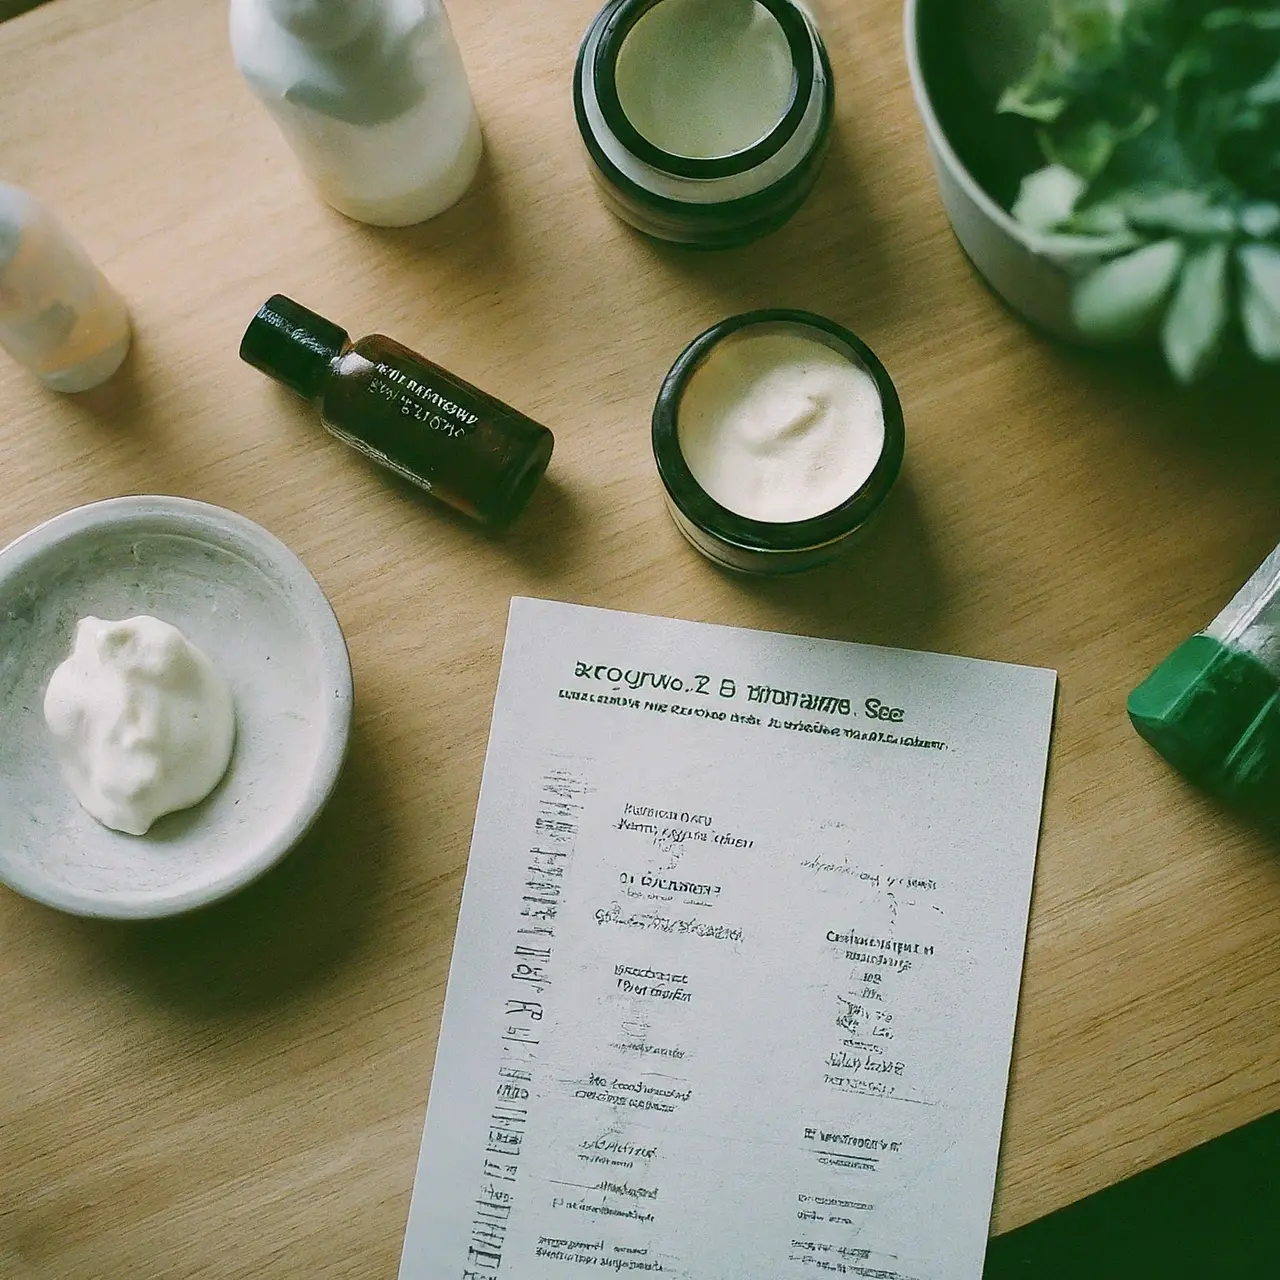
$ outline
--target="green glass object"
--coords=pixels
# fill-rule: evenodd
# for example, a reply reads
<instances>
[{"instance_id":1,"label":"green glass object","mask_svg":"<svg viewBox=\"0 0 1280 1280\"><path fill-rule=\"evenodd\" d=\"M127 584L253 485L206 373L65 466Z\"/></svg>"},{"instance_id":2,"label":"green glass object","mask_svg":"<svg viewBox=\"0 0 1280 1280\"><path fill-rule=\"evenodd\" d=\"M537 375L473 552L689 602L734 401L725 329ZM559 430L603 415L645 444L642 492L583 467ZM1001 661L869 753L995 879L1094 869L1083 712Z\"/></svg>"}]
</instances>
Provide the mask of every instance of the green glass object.
<instances>
[{"instance_id":1,"label":"green glass object","mask_svg":"<svg viewBox=\"0 0 1280 1280\"><path fill-rule=\"evenodd\" d=\"M1165 759L1193 782L1235 804L1252 809L1280 810L1280 550L1279 546L1211 625L1179 646L1128 696L1128 711L1135 728Z\"/></svg>"}]
</instances>

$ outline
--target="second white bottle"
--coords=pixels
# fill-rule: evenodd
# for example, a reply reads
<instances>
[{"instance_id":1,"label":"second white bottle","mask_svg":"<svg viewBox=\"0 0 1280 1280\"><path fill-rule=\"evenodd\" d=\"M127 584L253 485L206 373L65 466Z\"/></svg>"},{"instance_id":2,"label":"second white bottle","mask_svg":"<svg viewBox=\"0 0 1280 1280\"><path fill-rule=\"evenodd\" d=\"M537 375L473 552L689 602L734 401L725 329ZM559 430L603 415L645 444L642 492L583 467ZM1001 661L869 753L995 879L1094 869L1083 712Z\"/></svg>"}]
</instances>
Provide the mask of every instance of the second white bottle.
<instances>
[{"instance_id":1,"label":"second white bottle","mask_svg":"<svg viewBox=\"0 0 1280 1280\"><path fill-rule=\"evenodd\" d=\"M230 27L233 56L247 82L271 113L310 179L328 204L355 220L382 226L406 226L433 217L459 200L474 178L482 151L480 128L462 60L441 0L231 0Z\"/></svg>"}]
</instances>

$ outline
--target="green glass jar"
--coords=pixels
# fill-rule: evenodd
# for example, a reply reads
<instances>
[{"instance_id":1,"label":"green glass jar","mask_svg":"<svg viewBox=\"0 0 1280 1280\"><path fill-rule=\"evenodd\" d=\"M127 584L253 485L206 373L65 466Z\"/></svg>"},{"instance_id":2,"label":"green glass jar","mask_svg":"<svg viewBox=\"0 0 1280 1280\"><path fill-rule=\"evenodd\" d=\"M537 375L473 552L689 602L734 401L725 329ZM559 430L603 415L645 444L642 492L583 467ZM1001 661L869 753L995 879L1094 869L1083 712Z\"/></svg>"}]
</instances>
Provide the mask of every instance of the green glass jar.
<instances>
[{"instance_id":1,"label":"green glass jar","mask_svg":"<svg viewBox=\"0 0 1280 1280\"><path fill-rule=\"evenodd\" d=\"M748 242L779 227L798 210L816 182L826 154L834 108L831 65L817 26L802 5L786 0L609 0L591 23L581 45L573 83L577 121L603 201L618 216L651 238L701 248L723 248Z\"/></svg>"}]
</instances>

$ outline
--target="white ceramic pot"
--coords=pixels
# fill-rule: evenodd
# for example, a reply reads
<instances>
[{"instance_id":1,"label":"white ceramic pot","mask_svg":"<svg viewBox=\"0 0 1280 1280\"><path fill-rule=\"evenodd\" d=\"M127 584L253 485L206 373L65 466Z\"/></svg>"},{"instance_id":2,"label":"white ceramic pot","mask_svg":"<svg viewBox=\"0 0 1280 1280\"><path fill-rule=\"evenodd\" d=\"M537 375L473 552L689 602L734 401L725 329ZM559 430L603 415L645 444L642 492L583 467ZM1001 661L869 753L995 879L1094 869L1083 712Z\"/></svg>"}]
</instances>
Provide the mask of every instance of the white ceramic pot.
<instances>
[{"instance_id":1,"label":"white ceramic pot","mask_svg":"<svg viewBox=\"0 0 1280 1280\"><path fill-rule=\"evenodd\" d=\"M914 95L923 122L941 197L958 241L976 269L1007 304L1039 329L1073 342L1086 342L1073 320L1070 304L1073 274L1057 262L1031 249L1011 215L983 190L958 156L934 107L925 72L920 23L939 2L955 4L955 0L906 0L905 19L906 54Z\"/></svg>"},{"instance_id":2,"label":"white ceramic pot","mask_svg":"<svg viewBox=\"0 0 1280 1280\"><path fill-rule=\"evenodd\" d=\"M295 554L266 530L233 512L182 498L142 495L97 502L56 516L0 551L0 881L36 900L77 915L132 920L173 915L207 905L240 889L279 862L310 828L336 786L348 744L353 700L351 668L342 631L322 589ZM44 694L53 671L70 650L75 624L86 615L117 619L150 613L176 625L211 658L232 689L237 717L235 748L225 778L202 803L162 819L142 838L108 829L84 811L62 778L43 713Z\"/></svg>"}]
</instances>

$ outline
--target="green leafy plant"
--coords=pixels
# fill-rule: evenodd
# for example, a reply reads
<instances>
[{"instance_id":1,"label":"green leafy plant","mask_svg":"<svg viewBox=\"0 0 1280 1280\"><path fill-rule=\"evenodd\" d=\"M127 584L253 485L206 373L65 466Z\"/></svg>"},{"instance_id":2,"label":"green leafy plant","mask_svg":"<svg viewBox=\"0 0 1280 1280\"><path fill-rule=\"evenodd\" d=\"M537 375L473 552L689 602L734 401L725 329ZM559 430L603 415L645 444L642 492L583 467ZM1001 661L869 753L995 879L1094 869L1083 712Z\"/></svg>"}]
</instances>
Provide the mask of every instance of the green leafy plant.
<instances>
[{"instance_id":1,"label":"green leafy plant","mask_svg":"<svg viewBox=\"0 0 1280 1280\"><path fill-rule=\"evenodd\" d=\"M1210 368L1229 336L1238 333L1258 360L1280 363L1280 0L1225 5L1207 0L1053 0L1032 68L1001 97L998 109L1032 121L1047 165L1024 179L1012 212L1033 246L1076 269L1073 310L1081 332L1101 341L1126 341L1159 332L1167 362L1177 378L1190 383Z\"/></svg>"}]
</instances>

